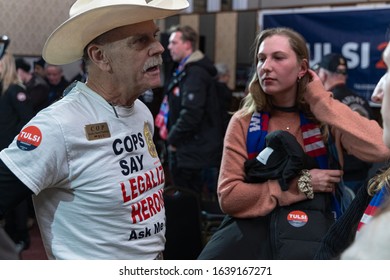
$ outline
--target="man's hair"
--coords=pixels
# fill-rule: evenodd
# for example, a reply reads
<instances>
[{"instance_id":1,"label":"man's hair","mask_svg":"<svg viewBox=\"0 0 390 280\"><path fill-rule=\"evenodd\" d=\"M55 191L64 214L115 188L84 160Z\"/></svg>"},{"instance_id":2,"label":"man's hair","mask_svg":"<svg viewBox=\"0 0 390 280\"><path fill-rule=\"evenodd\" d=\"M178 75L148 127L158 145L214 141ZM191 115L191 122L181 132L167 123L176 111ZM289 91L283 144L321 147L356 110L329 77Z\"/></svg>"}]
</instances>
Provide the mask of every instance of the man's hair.
<instances>
[{"instance_id":1,"label":"man's hair","mask_svg":"<svg viewBox=\"0 0 390 280\"><path fill-rule=\"evenodd\" d=\"M191 43L192 49L192 50L196 50L197 48L198 39L198 35L196 31L191 27L187 25L183 26L175 25L177 26L173 26L169 29L169 33L171 34L174 32L181 32L182 36L181 37L182 41L188 41Z\"/></svg>"},{"instance_id":2,"label":"man's hair","mask_svg":"<svg viewBox=\"0 0 390 280\"><path fill-rule=\"evenodd\" d=\"M218 76L221 76L229 74L230 70L229 72L229 66L228 68L227 64L223 63L216 63L214 66L216 67L218 74Z\"/></svg>"}]
</instances>

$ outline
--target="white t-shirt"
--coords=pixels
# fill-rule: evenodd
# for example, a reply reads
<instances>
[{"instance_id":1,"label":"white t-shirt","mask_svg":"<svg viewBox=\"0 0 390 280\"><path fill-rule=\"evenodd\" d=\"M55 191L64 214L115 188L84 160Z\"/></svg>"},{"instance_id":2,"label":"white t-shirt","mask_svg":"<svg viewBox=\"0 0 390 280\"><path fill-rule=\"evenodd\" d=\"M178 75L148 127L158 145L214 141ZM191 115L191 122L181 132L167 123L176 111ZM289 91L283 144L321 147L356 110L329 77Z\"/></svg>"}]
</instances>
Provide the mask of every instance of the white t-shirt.
<instances>
[{"instance_id":1,"label":"white t-shirt","mask_svg":"<svg viewBox=\"0 0 390 280\"><path fill-rule=\"evenodd\" d=\"M82 83L78 83L67 96L42 111L26 125L7 150L1 151L0 157L18 178L35 193L33 198L38 222L47 254L50 259L153 259L164 249L165 239L165 212L163 200L164 172L152 139L154 130L152 114L142 102L137 100L131 108L112 106L101 97Z\"/></svg>"}]
</instances>

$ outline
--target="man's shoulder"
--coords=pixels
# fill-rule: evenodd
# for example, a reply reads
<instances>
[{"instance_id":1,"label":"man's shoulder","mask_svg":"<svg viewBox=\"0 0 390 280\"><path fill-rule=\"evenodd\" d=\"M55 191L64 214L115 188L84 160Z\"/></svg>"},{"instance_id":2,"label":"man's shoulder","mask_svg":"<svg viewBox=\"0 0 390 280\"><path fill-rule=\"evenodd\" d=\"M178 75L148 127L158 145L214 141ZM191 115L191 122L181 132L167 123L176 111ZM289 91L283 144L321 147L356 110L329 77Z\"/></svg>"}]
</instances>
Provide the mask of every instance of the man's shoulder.
<instances>
[{"instance_id":1,"label":"man's shoulder","mask_svg":"<svg viewBox=\"0 0 390 280\"><path fill-rule=\"evenodd\" d=\"M25 101L27 97L26 93L26 89L21 85L14 83L7 88L7 89L4 94L4 96L6 96L12 100L16 100L18 102L23 102Z\"/></svg>"},{"instance_id":2,"label":"man's shoulder","mask_svg":"<svg viewBox=\"0 0 390 280\"><path fill-rule=\"evenodd\" d=\"M202 72L207 73L207 70L205 66L196 62L194 62L189 64L188 64L185 69L186 74L187 73L198 72Z\"/></svg>"},{"instance_id":3,"label":"man's shoulder","mask_svg":"<svg viewBox=\"0 0 390 280\"><path fill-rule=\"evenodd\" d=\"M12 83L12 85L11 83L6 91L7 92L11 93L12 94L20 92L25 92L25 88L21 85L20 84Z\"/></svg>"},{"instance_id":4,"label":"man's shoulder","mask_svg":"<svg viewBox=\"0 0 390 280\"><path fill-rule=\"evenodd\" d=\"M332 91L334 98L339 100L343 102L344 103L354 103L358 102L360 104L367 104L368 106L368 101L350 88L345 85L339 85L341 86L336 86Z\"/></svg>"},{"instance_id":5,"label":"man's shoulder","mask_svg":"<svg viewBox=\"0 0 390 280\"><path fill-rule=\"evenodd\" d=\"M348 106L354 111L358 112L361 115L370 119L372 118L372 114L370 106L368 101L364 98L356 93L346 86L342 87L335 88L333 92L335 100L336 99Z\"/></svg>"},{"instance_id":6,"label":"man's shoulder","mask_svg":"<svg viewBox=\"0 0 390 280\"><path fill-rule=\"evenodd\" d=\"M186 71L196 72L200 73L204 73L214 78L217 74L217 70L212 62L207 56L203 55L204 54L195 56L195 52L193 55L198 59L192 59L187 62L186 67Z\"/></svg>"}]
</instances>

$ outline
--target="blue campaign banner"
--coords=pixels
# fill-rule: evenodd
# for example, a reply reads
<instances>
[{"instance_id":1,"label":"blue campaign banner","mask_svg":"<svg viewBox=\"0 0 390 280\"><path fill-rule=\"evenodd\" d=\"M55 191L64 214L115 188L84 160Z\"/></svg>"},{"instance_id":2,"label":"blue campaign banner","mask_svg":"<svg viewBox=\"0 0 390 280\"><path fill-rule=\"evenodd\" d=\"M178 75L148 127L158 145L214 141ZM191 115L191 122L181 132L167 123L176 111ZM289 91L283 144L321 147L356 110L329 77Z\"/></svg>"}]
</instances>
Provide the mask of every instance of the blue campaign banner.
<instances>
[{"instance_id":1,"label":"blue campaign banner","mask_svg":"<svg viewBox=\"0 0 390 280\"><path fill-rule=\"evenodd\" d=\"M386 66L382 60L382 53L386 46L390 38L389 34L390 20L390 5L380 5L382 6L341 8L325 9L280 10L266 11L259 12L259 24L261 29L283 26L292 28L302 34L307 41L310 52L310 66L314 65L320 61L322 56L331 52L342 53L347 60L348 69L348 85L360 95L369 100L376 84L386 71Z\"/></svg>"}]
</instances>

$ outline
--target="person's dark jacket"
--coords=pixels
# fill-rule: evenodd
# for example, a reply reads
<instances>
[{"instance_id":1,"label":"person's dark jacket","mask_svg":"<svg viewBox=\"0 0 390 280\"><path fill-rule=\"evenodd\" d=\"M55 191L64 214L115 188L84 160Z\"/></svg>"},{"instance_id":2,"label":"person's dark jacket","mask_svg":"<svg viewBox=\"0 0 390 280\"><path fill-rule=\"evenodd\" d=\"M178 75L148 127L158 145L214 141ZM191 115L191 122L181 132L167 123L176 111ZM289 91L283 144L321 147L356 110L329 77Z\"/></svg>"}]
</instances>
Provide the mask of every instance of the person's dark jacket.
<instances>
[{"instance_id":1,"label":"person's dark jacket","mask_svg":"<svg viewBox=\"0 0 390 280\"><path fill-rule=\"evenodd\" d=\"M355 238L358 225L366 208L372 198L369 194L366 187L361 187L358 191L347 210L331 227L323 239L320 247L315 255L314 259L325 260L330 260L339 259L342 252L351 245Z\"/></svg>"},{"instance_id":2,"label":"person's dark jacket","mask_svg":"<svg viewBox=\"0 0 390 280\"><path fill-rule=\"evenodd\" d=\"M364 186L359 189L355 197L352 201L346 212L333 224L323 239L320 247L315 256L315 259L328 260L339 259L341 254L351 245L355 238L358 225L365 211L373 197L368 194L367 186L370 179L369 177L364 185ZM390 167L388 163L386 166L378 169L375 176L384 170Z\"/></svg>"},{"instance_id":3,"label":"person's dark jacket","mask_svg":"<svg viewBox=\"0 0 390 280\"><path fill-rule=\"evenodd\" d=\"M0 150L4 149L11 143L15 136L19 133L22 128L33 116L33 112L31 104L28 99L25 89L19 85L15 84L11 84L5 91L2 95L0 92L0 132L1 130L0 139Z\"/></svg>"},{"instance_id":4,"label":"person's dark jacket","mask_svg":"<svg viewBox=\"0 0 390 280\"><path fill-rule=\"evenodd\" d=\"M374 117L372 110L367 100L357 94L353 91L345 84L338 84L329 90L333 91L332 92L334 98L340 101L348 106L353 110L357 112L363 116L369 119L373 119Z\"/></svg>"},{"instance_id":5,"label":"person's dark jacket","mask_svg":"<svg viewBox=\"0 0 390 280\"><path fill-rule=\"evenodd\" d=\"M26 83L26 88L28 96L31 101L35 115L37 113L48 105L49 91L50 91L48 83L41 77L39 75L33 74L31 80Z\"/></svg>"},{"instance_id":6,"label":"person's dark jacket","mask_svg":"<svg viewBox=\"0 0 390 280\"><path fill-rule=\"evenodd\" d=\"M214 79L217 73L216 69L211 61L199 51L195 51L186 62L183 72L177 76L173 76L168 85L169 114L168 127L169 132L167 142L171 145L177 148L176 155L179 168L196 168L215 167L219 166L222 153L223 137L219 106L218 105L218 96L216 91ZM177 88L178 86L180 94L178 94Z\"/></svg>"},{"instance_id":7,"label":"person's dark jacket","mask_svg":"<svg viewBox=\"0 0 390 280\"><path fill-rule=\"evenodd\" d=\"M64 77L62 77L60 82L56 85L53 85L48 82L49 86L50 89L48 98L46 104L42 105L45 107L47 107L53 103L61 98L62 98L64 91L70 84Z\"/></svg>"},{"instance_id":8,"label":"person's dark jacket","mask_svg":"<svg viewBox=\"0 0 390 280\"><path fill-rule=\"evenodd\" d=\"M331 90L334 98L340 101L348 106L353 110L357 112L361 115L369 119L373 119L373 113L371 108L367 100L353 92L346 84L336 84ZM368 174L368 170L372 167L371 163L363 161L355 157L355 156L344 153L344 167L343 165L344 174L343 178L347 185L349 181L359 181L364 182Z\"/></svg>"}]
</instances>

